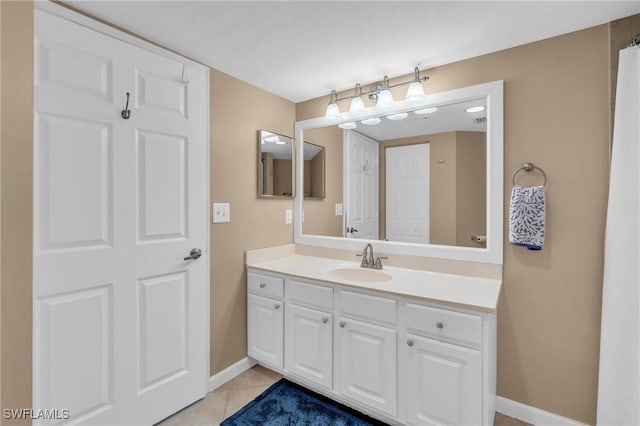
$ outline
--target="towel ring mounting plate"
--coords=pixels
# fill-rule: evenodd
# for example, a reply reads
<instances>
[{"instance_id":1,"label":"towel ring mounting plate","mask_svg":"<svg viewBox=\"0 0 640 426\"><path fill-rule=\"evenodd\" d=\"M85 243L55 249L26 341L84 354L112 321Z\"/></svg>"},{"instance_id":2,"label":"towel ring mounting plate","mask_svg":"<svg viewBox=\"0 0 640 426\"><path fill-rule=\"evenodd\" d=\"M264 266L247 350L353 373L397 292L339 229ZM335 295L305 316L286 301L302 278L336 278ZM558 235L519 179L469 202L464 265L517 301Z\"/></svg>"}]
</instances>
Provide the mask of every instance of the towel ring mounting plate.
<instances>
[{"instance_id":1,"label":"towel ring mounting plate","mask_svg":"<svg viewBox=\"0 0 640 426\"><path fill-rule=\"evenodd\" d=\"M543 169L537 166L532 163L525 163L513 173L512 178L512 185L516 185L515 181L517 174L521 171L530 172L534 170L535 169L539 171L542 175L544 179L543 187L546 187L547 181L547 176Z\"/></svg>"}]
</instances>

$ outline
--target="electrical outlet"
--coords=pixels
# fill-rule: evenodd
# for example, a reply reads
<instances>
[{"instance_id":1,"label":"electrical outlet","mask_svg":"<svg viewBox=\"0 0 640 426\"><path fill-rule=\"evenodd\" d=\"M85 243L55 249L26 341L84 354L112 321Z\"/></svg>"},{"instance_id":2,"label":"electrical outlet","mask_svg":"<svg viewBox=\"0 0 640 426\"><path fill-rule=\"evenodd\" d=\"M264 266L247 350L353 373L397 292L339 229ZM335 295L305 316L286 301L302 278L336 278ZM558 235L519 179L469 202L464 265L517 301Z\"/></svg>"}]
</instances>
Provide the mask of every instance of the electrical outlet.
<instances>
[{"instance_id":1,"label":"electrical outlet","mask_svg":"<svg viewBox=\"0 0 640 426\"><path fill-rule=\"evenodd\" d=\"M342 216L343 214L343 204L341 203L336 203L335 206L335 215L338 216Z\"/></svg>"},{"instance_id":2,"label":"electrical outlet","mask_svg":"<svg viewBox=\"0 0 640 426\"><path fill-rule=\"evenodd\" d=\"M286 209L285 212L285 224L292 224L293 220L292 211L292 209Z\"/></svg>"},{"instance_id":3,"label":"electrical outlet","mask_svg":"<svg viewBox=\"0 0 640 426\"><path fill-rule=\"evenodd\" d=\"M213 203L213 223L223 223L230 222L230 203Z\"/></svg>"}]
</instances>

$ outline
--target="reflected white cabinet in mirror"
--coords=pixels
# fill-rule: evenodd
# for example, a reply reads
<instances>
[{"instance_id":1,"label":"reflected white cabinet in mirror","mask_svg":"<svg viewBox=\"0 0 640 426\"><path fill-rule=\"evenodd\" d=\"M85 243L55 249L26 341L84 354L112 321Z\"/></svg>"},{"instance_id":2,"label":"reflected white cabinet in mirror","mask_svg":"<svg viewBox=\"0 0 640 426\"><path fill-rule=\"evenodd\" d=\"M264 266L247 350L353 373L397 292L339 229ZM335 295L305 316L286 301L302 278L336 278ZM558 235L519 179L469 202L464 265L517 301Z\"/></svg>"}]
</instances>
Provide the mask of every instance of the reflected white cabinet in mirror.
<instances>
[{"instance_id":1,"label":"reflected white cabinet in mirror","mask_svg":"<svg viewBox=\"0 0 640 426\"><path fill-rule=\"evenodd\" d=\"M295 194L294 242L299 244L360 251L366 243L374 243L378 252L497 264L503 264L503 81L496 81L428 95L420 100L396 102L390 107L369 107L364 115L353 116L348 112L342 113L341 120L327 121L323 116L299 122L295 125L296 160L296 185L305 183L304 159L300 145L304 140L325 148L327 176L340 177L325 185L325 197L322 203L305 203L302 194Z\"/></svg>"}]
</instances>

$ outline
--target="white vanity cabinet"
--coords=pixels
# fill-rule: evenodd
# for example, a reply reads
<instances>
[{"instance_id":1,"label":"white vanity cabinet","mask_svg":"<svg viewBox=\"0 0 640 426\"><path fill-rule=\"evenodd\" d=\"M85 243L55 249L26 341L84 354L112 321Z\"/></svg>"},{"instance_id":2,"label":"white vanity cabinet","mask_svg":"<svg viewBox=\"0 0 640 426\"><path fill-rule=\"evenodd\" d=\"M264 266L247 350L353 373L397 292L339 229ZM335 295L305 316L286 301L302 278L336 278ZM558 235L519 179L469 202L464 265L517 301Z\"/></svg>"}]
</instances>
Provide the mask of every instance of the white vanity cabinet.
<instances>
[{"instance_id":1,"label":"white vanity cabinet","mask_svg":"<svg viewBox=\"0 0 640 426\"><path fill-rule=\"evenodd\" d=\"M326 280L317 280L248 268L248 344L250 357L313 390L391 424L428 425L492 425L495 413L496 366L496 314L437 303L424 299L351 286Z\"/></svg>"},{"instance_id":2,"label":"white vanity cabinet","mask_svg":"<svg viewBox=\"0 0 640 426\"><path fill-rule=\"evenodd\" d=\"M333 305L333 288L292 280L286 280L285 337L285 370L309 381L328 389L332 389L333 381L333 316L331 312Z\"/></svg>"},{"instance_id":3,"label":"white vanity cabinet","mask_svg":"<svg viewBox=\"0 0 640 426\"><path fill-rule=\"evenodd\" d=\"M283 279L262 274L248 273L247 323L248 345L248 356L260 361L268 366L283 369L284 320L284 310L282 298L283 290Z\"/></svg>"},{"instance_id":4,"label":"white vanity cabinet","mask_svg":"<svg viewBox=\"0 0 640 426\"><path fill-rule=\"evenodd\" d=\"M396 357L397 353L396 308L395 299L381 297L350 291L341 290L336 293L340 316L337 325L336 351L338 391L343 395L372 407L394 417L397 413L397 386Z\"/></svg>"}]
</instances>

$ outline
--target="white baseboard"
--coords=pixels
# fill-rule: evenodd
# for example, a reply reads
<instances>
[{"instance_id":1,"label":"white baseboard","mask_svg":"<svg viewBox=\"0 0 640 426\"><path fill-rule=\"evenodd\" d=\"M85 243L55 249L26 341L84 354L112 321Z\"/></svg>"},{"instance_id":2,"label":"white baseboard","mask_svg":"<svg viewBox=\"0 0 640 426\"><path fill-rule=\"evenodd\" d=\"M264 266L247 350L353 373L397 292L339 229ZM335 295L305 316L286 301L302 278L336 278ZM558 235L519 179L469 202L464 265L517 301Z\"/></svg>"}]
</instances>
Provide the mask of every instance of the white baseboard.
<instances>
[{"instance_id":1,"label":"white baseboard","mask_svg":"<svg viewBox=\"0 0 640 426\"><path fill-rule=\"evenodd\" d=\"M229 381L233 379L257 364L256 361L248 357L244 358L209 378L208 392L212 391L223 385Z\"/></svg>"},{"instance_id":2,"label":"white baseboard","mask_svg":"<svg viewBox=\"0 0 640 426\"><path fill-rule=\"evenodd\" d=\"M584 423L549 412L502 397L496 396L496 411L506 415L537 426L585 426Z\"/></svg>"}]
</instances>

